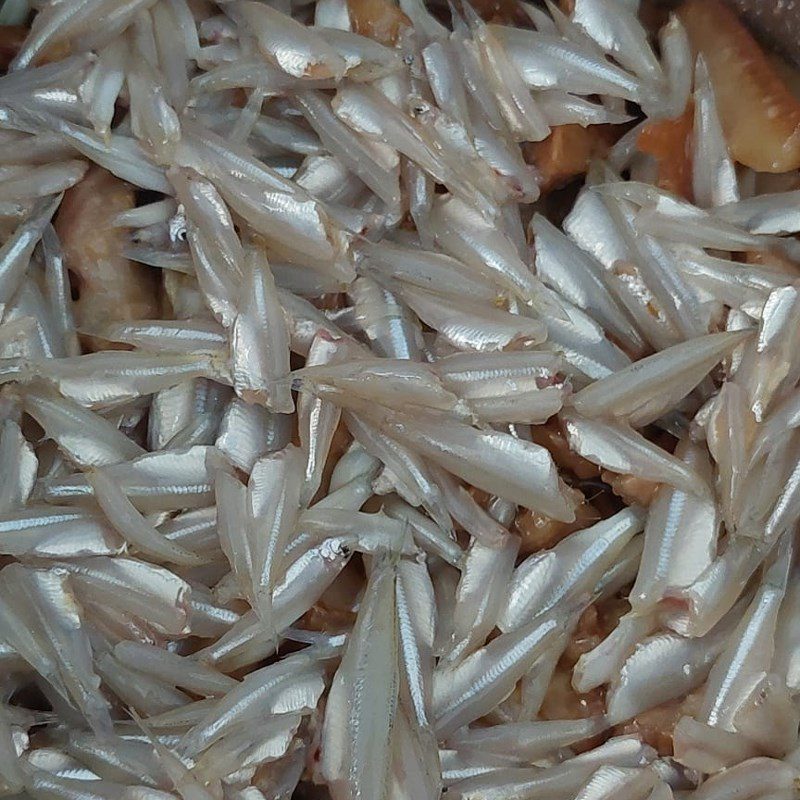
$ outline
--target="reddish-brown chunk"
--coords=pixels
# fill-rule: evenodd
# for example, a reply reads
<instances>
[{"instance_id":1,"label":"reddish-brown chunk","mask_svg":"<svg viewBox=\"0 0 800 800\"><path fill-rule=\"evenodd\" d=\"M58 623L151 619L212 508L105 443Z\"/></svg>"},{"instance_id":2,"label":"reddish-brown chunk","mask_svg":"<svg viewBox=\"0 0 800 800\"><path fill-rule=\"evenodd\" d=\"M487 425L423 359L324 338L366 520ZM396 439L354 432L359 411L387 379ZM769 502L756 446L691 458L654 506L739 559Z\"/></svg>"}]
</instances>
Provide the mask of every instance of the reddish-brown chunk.
<instances>
[{"instance_id":1,"label":"reddish-brown chunk","mask_svg":"<svg viewBox=\"0 0 800 800\"><path fill-rule=\"evenodd\" d=\"M352 25L355 32L368 37L389 46L395 45L402 33L411 23L408 17L390 0L348 0L347 4Z\"/></svg>"},{"instance_id":2,"label":"reddish-brown chunk","mask_svg":"<svg viewBox=\"0 0 800 800\"><path fill-rule=\"evenodd\" d=\"M656 121L645 126L638 138L638 148L644 153L651 155L656 161L658 166L657 185L661 188L679 195L691 201L693 197L692 192L692 167L691 140L693 125L694 104L690 102L683 114L673 119Z\"/></svg>"},{"instance_id":3,"label":"reddish-brown chunk","mask_svg":"<svg viewBox=\"0 0 800 800\"><path fill-rule=\"evenodd\" d=\"M576 518L574 522L568 523L558 521L534 511L527 509L522 509L518 514L511 529L521 537L520 555L527 555L540 550L550 548L574 531L581 530L592 525L601 519L600 513L588 502L581 500L576 506Z\"/></svg>"},{"instance_id":4,"label":"reddish-brown chunk","mask_svg":"<svg viewBox=\"0 0 800 800\"><path fill-rule=\"evenodd\" d=\"M565 185L575 178L585 173L591 161L595 158L603 158L607 153L609 148L619 135L619 128L609 125L595 125L584 128L576 124L554 126L549 136L541 142L524 143L522 147L525 160L536 167L541 176L541 188L544 193Z\"/></svg>"},{"instance_id":5,"label":"reddish-brown chunk","mask_svg":"<svg viewBox=\"0 0 800 800\"><path fill-rule=\"evenodd\" d=\"M680 719L684 716L693 716L700 710L703 694L700 690L684 697L665 703L639 715L632 720L619 726L613 730L614 735L635 734L641 738L643 742L653 747L662 755L671 756L673 752L673 736L675 727Z\"/></svg>"},{"instance_id":6,"label":"reddish-brown chunk","mask_svg":"<svg viewBox=\"0 0 800 800\"><path fill-rule=\"evenodd\" d=\"M694 48L702 54L707 64L715 93L720 118L730 151L735 160L758 171L783 172L800 167L800 103L791 93L763 50L732 10L719 0L687 0L679 11Z\"/></svg>"},{"instance_id":7,"label":"reddish-brown chunk","mask_svg":"<svg viewBox=\"0 0 800 800\"><path fill-rule=\"evenodd\" d=\"M541 446L545 447L551 454L555 463L559 468L567 470L583 481L600 477L600 468L573 452L570 448L565 436L557 422L550 422L545 425L533 427L531 432L533 441Z\"/></svg>"},{"instance_id":8,"label":"reddish-brown chunk","mask_svg":"<svg viewBox=\"0 0 800 800\"><path fill-rule=\"evenodd\" d=\"M602 480L610 485L615 495L621 498L627 505L637 504L645 507L649 506L654 496L659 484L652 481L629 474L622 475L606 471L602 472Z\"/></svg>"},{"instance_id":9,"label":"reddish-brown chunk","mask_svg":"<svg viewBox=\"0 0 800 800\"><path fill-rule=\"evenodd\" d=\"M102 168L91 167L81 182L66 192L54 224L64 247L65 262L71 276L77 296L74 305L76 324L80 330L93 332L109 322L139 319L158 318L160 313L158 274L156 270L131 261L122 254L127 241L126 229L112 227L114 216L135 206L134 188Z\"/></svg>"}]
</instances>

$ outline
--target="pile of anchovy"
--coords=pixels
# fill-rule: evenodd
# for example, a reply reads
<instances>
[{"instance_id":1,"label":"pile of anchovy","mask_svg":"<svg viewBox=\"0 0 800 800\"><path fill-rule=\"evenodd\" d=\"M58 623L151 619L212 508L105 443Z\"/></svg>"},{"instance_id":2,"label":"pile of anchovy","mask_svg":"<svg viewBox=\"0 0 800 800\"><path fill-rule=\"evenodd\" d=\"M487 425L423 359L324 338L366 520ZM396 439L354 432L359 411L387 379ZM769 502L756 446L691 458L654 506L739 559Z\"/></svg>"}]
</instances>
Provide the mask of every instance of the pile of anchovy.
<instances>
[{"instance_id":1,"label":"pile of anchovy","mask_svg":"<svg viewBox=\"0 0 800 800\"><path fill-rule=\"evenodd\" d=\"M797 800L800 778L800 566L796 550L800 486L800 73L761 45L722 0L687 0L668 9L652 0L452 0L72 0L0 0L0 798L47 800L701 800Z\"/></svg>"}]
</instances>

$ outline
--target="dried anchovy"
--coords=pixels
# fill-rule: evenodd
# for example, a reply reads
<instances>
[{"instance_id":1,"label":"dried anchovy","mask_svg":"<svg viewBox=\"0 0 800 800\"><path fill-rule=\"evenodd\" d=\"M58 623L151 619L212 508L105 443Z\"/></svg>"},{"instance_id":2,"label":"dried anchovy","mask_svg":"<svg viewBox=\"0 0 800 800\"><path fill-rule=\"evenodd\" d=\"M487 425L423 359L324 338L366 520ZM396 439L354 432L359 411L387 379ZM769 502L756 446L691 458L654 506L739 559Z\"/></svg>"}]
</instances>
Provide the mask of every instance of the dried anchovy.
<instances>
[{"instance_id":1,"label":"dried anchovy","mask_svg":"<svg viewBox=\"0 0 800 800\"><path fill-rule=\"evenodd\" d=\"M319 0L315 3L170 0L1 0L0 16L0 796L42 800L279 800L312 796L337 800L605 800L619 794L627 800L793 800L800 780L800 586L796 549L800 507L800 115L795 74L763 50L721 0L668 3L592 0L427 5L416 0Z\"/></svg>"}]
</instances>

